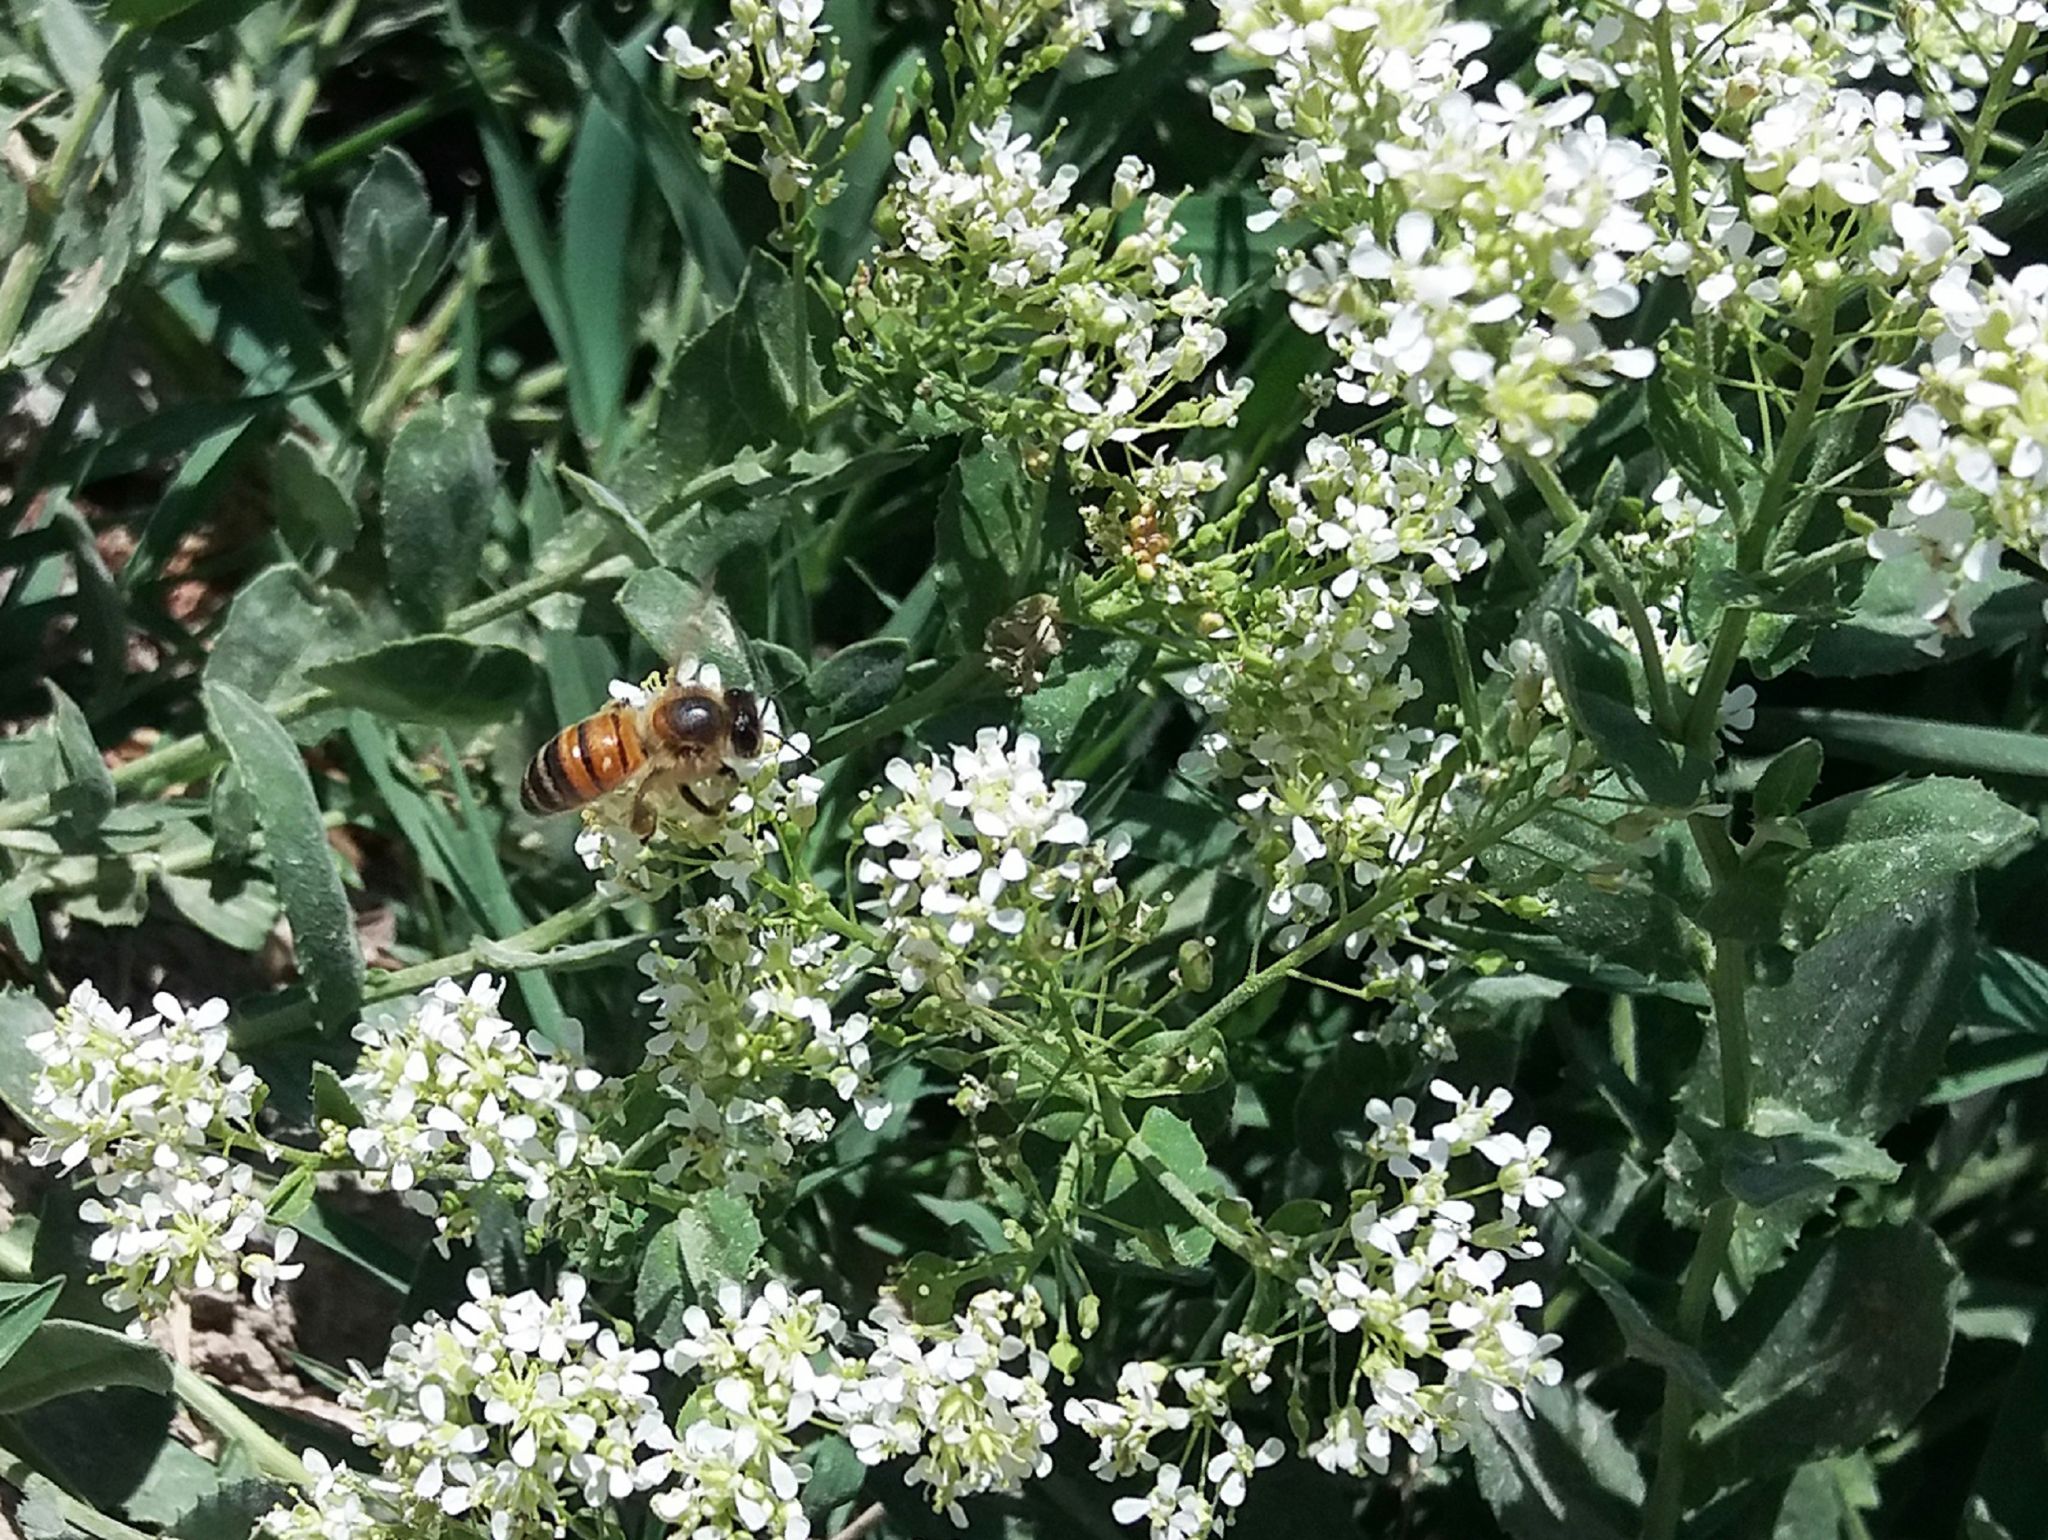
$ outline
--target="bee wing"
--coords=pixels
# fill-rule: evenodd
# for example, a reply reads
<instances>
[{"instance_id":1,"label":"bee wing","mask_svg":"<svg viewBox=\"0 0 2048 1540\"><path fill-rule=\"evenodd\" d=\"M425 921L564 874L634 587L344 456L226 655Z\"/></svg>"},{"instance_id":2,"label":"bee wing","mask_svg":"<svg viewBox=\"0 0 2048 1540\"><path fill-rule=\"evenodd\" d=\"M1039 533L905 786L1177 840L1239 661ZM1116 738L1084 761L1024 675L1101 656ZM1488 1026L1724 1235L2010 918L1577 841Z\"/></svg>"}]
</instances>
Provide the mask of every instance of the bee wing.
<instances>
[{"instance_id":1,"label":"bee wing","mask_svg":"<svg viewBox=\"0 0 2048 1540\"><path fill-rule=\"evenodd\" d=\"M759 676L749 642L707 579L683 579L667 600L672 612L653 630L666 632L668 645L663 649L674 679L687 680L699 677L709 668L715 668L724 687L755 688Z\"/></svg>"}]
</instances>

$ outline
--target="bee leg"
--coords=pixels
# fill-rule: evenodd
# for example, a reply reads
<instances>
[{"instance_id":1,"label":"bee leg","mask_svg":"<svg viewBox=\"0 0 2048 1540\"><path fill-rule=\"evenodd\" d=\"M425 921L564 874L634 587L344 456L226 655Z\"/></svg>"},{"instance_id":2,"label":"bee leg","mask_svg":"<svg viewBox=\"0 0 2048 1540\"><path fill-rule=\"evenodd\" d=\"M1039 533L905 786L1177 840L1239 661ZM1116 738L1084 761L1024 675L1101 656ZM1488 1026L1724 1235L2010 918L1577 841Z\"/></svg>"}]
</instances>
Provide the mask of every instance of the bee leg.
<instances>
[{"instance_id":1,"label":"bee leg","mask_svg":"<svg viewBox=\"0 0 2048 1540\"><path fill-rule=\"evenodd\" d=\"M630 817L630 826L636 837L644 841L653 834L656 820L654 812L647 802L647 783L643 781L635 794Z\"/></svg>"},{"instance_id":2,"label":"bee leg","mask_svg":"<svg viewBox=\"0 0 2048 1540\"><path fill-rule=\"evenodd\" d=\"M679 783L677 789L682 797L694 808L707 818L715 816L713 809L700 799L691 787L686 783Z\"/></svg>"}]
</instances>

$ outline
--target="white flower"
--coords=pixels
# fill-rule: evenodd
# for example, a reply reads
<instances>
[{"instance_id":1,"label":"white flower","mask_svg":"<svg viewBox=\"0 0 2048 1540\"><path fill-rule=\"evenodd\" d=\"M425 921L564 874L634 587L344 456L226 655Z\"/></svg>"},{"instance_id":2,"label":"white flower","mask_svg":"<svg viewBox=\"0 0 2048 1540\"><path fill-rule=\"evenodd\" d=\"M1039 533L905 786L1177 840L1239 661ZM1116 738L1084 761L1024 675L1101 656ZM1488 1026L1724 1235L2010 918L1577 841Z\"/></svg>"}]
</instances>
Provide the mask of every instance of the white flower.
<instances>
[{"instance_id":1,"label":"white flower","mask_svg":"<svg viewBox=\"0 0 2048 1540\"><path fill-rule=\"evenodd\" d=\"M861 1329L873 1346L866 1362L848 1373L838 1402L846 1435L862 1462L872 1465L900 1456L913 1456L905 1480L928 1488L931 1503L963 1527L967 1521L959 1500L976 1494L1013 1491L1051 1468L1050 1446L1057 1433L1046 1383L1051 1364L1032 1336L1045 1317L1037 1295L987 1291L977 1295L951 1323L933 1328L912 1323L887 1299Z\"/></svg>"},{"instance_id":2,"label":"white flower","mask_svg":"<svg viewBox=\"0 0 2048 1540\"><path fill-rule=\"evenodd\" d=\"M357 1126L324 1125L328 1152L347 1154L375 1183L403 1192L430 1181L452 1185L444 1200L443 1228L452 1234L466 1234L475 1217L463 1189L487 1184L511 1189L526 1199L529 1222L536 1223L551 1210L562 1177L616 1161L617 1149L593 1134L590 1108L604 1081L596 1071L557 1061L497 1013L504 983L484 973L465 986L448 979L436 984L403 1019L365 1020L354 1033L363 1050L343 1085L361 1118Z\"/></svg>"},{"instance_id":3,"label":"white flower","mask_svg":"<svg viewBox=\"0 0 2048 1540\"><path fill-rule=\"evenodd\" d=\"M1241 1427L1232 1420L1222 1425L1223 1447L1211 1456L1205 1471L1208 1481L1216 1487L1219 1499L1228 1509L1241 1506L1245 1498L1249 1479L1259 1470L1277 1463L1284 1449L1279 1438L1270 1437L1256 1447L1249 1443Z\"/></svg>"}]
</instances>

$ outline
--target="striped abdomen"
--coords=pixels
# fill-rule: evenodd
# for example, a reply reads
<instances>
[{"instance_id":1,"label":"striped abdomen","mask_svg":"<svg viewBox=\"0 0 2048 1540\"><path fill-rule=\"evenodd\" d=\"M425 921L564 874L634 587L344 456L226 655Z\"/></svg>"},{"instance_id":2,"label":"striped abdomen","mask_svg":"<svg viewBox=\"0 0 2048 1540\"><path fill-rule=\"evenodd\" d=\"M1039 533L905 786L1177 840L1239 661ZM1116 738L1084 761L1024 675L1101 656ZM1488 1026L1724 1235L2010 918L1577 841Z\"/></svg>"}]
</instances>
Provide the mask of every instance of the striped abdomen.
<instances>
[{"instance_id":1,"label":"striped abdomen","mask_svg":"<svg viewBox=\"0 0 2048 1540\"><path fill-rule=\"evenodd\" d=\"M561 731L538 751L521 781L521 802L530 813L547 814L571 810L623 786L646 762L638 710L615 704Z\"/></svg>"}]
</instances>

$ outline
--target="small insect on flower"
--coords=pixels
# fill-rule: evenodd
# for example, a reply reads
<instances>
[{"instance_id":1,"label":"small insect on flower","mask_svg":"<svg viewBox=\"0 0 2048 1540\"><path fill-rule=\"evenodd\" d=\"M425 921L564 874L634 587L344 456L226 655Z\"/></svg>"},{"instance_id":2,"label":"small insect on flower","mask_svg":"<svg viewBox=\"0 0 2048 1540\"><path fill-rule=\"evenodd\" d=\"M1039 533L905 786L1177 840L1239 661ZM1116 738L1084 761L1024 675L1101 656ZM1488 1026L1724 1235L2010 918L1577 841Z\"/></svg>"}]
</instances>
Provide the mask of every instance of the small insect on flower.
<instances>
[{"instance_id":1,"label":"small insect on flower","mask_svg":"<svg viewBox=\"0 0 2048 1540\"><path fill-rule=\"evenodd\" d=\"M665 687L644 700L614 700L599 711L564 728L539 749L521 781L520 798L527 812L544 815L575 810L630 785L636 786L631 818L632 830L642 838L652 832L659 801L676 795L708 818L724 805L738 779L730 761L757 759L765 741L775 736L764 705L750 689L723 687L715 672L676 662ZM709 595L689 624L692 639L731 622ZM700 650L687 642L673 653L684 660L696 657Z\"/></svg>"}]
</instances>

